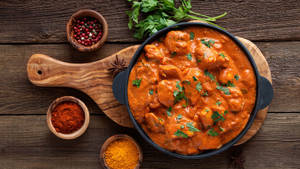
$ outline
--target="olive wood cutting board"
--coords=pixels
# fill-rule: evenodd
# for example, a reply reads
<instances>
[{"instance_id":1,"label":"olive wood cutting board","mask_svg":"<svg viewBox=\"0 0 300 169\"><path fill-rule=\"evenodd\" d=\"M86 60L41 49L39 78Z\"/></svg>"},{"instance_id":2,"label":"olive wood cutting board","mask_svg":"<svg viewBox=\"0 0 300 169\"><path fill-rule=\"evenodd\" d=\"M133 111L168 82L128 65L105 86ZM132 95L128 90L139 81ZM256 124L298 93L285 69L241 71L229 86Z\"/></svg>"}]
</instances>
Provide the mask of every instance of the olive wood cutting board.
<instances>
[{"instance_id":1,"label":"olive wood cutting board","mask_svg":"<svg viewBox=\"0 0 300 169\"><path fill-rule=\"evenodd\" d=\"M30 82L37 86L52 87L68 87L80 90L92 98L103 112L111 119L118 124L125 127L133 127L126 108L125 106L120 104L114 97L112 87L113 77L108 69L112 67L112 63L116 60L116 55L119 59L124 59L127 66L139 46L140 45L135 45L126 48L101 60L89 63L78 64L62 62L44 54L35 54L31 56L27 64L27 74ZM271 73L267 61L261 52L255 44L248 40L240 37L237 37L248 49L252 55L255 61L261 75L267 78L271 83ZM254 122L246 134L236 145L242 144L255 135L262 125L265 118L266 118L268 107L266 107L258 112Z\"/></svg>"}]
</instances>

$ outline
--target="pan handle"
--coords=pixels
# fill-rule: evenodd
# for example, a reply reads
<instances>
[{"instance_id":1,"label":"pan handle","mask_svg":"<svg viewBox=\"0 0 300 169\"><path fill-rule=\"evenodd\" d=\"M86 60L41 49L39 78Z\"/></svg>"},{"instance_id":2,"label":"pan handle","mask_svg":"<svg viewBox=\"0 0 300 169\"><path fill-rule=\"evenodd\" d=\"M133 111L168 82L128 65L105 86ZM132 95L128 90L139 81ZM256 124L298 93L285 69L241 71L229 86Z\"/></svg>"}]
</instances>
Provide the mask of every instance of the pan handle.
<instances>
[{"instance_id":1,"label":"pan handle","mask_svg":"<svg viewBox=\"0 0 300 169\"><path fill-rule=\"evenodd\" d=\"M258 92L260 92L259 109L262 109L268 106L271 102L273 98L273 89L272 85L269 80L268 81L265 77L261 76L259 78L260 91Z\"/></svg>"},{"instance_id":2,"label":"pan handle","mask_svg":"<svg viewBox=\"0 0 300 169\"><path fill-rule=\"evenodd\" d=\"M114 78L113 82L113 86L112 87L114 96L121 104L125 104L126 102L125 92L126 88L125 85L127 85L128 72L127 69L125 71L118 73L118 75Z\"/></svg>"}]
</instances>

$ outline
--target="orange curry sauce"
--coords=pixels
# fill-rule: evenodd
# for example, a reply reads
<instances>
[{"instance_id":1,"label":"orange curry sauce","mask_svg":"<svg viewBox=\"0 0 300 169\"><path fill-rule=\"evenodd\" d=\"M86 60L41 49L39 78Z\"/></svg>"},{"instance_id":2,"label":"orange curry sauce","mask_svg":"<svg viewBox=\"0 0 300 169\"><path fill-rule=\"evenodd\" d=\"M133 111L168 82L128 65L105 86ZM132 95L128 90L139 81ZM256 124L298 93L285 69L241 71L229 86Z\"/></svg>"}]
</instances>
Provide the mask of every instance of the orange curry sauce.
<instances>
[{"instance_id":1,"label":"orange curry sauce","mask_svg":"<svg viewBox=\"0 0 300 169\"><path fill-rule=\"evenodd\" d=\"M128 86L128 99L131 110L135 118L154 142L164 148L184 155L197 154L204 150L217 149L237 136L245 126L248 120L254 106L256 97L256 78L251 64L242 50L228 37L212 29L195 27L189 27L182 30L172 31L168 32L166 36L150 44L145 46L144 51L131 71Z\"/></svg>"}]
</instances>

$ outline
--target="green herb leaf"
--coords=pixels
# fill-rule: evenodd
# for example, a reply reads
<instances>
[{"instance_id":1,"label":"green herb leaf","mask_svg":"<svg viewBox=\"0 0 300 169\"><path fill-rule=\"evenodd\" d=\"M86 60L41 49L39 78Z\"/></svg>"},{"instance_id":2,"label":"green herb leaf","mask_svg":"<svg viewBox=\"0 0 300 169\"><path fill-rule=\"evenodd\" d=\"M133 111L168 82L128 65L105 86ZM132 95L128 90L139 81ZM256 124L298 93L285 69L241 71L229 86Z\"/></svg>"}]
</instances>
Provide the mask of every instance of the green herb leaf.
<instances>
[{"instance_id":1,"label":"green herb leaf","mask_svg":"<svg viewBox=\"0 0 300 169\"><path fill-rule=\"evenodd\" d=\"M176 86L179 90L180 93L183 89L180 85L180 81L177 81L176 84Z\"/></svg>"},{"instance_id":2,"label":"green herb leaf","mask_svg":"<svg viewBox=\"0 0 300 169\"><path fill-rule=\"evenodd\" d=\"M228 112L228 110L225 110L223 114L224 117Z\"/></svg>"},{"instance_id":3,"label":"green herb leaf","mask_svg":"<svg viewBox=\"0 0 300 169\"><path fill-rule=\"evenodd\" d=\"M220 86L218 82L217 85L217 87L216 88L221 91L224 91L222 92L226 95L230 95L231 94L228 88L223 86Z\"/></svg>"},{"instance_id":4,"label":"green herb leaf","mask_svg":"<svg viewBox=\"0 0 300 169\"><path fill-rule=\"evenodd\" d=\"M208 92L206 91L201 95L204 96L208 96Z\"/></svg>"},{"instance_id":5,"label":"green herb leaf","mask_svg":"<svg viewBox=\"0 0 300 169\"><path fill-rule=\"evenodd\" d=\"M217 132L212 128L208 131L208 135L213 136L218 136L220 134Z\"/></svg>"},{"instance_id":6,"label":"green herb leaf","mask_svg":"<svg viewBox=\"0 0 300 169\"><path fill-rule=\"evenodd\" d=\"M171 111L172 111L172 107L169 107L166 113L167 113L168 116L172 116Z\"/></svg>"},{"instance_id":7,"label":"green herb leaf","mask_svg":"<svg viewBox=\"0 0 300 169\"><path fill-rule=\"evenodd\" d=\"M184 129L184 125L181 125L180 128L183 129Z\"/></svg>"},{"instance_id":8,"label":"green herb leaf","mask_svg":"<svg viewBox=\"0 0 300 169\"><path fill-rule=\"evenodd\" d=\"M224 130L225 129L220 126L219 127L220 131L222 131L223 133Z\"/></svg>"},{"instance_id":9,"label":"green herb leaf","mask_svg":"<svg viewBox=\"0 0 300 169\"><path fill-rule=\"evenodd\" d=\"M150 89L149 92L150 95L153 95L153 89Z\"/></svg>"},{"instance_id":10,"label":"green herb leaf","mask_svg":"<svg viewBox=\"0 0 300 169\"><path fill-rule=\"evenodd\" d=\"M201 92L202 88L202 86L200 82L199 81L196 85L196 90L199 92Z\"/></svg>"},{"instance_id":11,"label":"green herb leaf","mask_svg":"<svg viewBox=\"0 0 300 169\"><path fill-rule=\"evenodd\" d=\"M239 75L235 74L237 75L234 75L234 77L238 82L239 78Z\"/></svg>"},{"instance_id":12,"label":"green herb leaf","mask_svg":"<svg viewBox=\"0 0 300 169\"><path fill-rule=\"evenodd\" d=\"M158 7L157 4L158 6L158 1L156 0L142 0L141 3L142 3L141 8L142 6L141 11L145 13L152 11L157 7Z\"/></svg>"},{"instance_id":13,"label":"green herb leaf","mask_svg":"<svg viewBox=\"0 0 300 169\"><path fill-rule=\"evenodd\" d=\"M215 76L212 74L206 69L204 73L205 75L209 77L212 81L215 81Z\"/></svg>"},{"instance_id":14,"label":"green herb leaf","mask_svg":"<svg viewBox=\"0 0 300 169\"><path fill-rule=\"evenodd\" d=\"M180 114L178 114L176 118L178 120L182 119L182 115Z\"/></svg>"},{"instance_id":15,"label":"green herb leaf","mask_svg":"<svg viewBox=\"0 0 300 169\"><path fill-rule=\"evenodd\" d=\"M221 105L221 103L222 102L218 101L217 100L216 105L220 106L218 105Z\"/></svg>"},{"instance_id":16,"label":"green herb leaf","mask_svg":"<svg viewBox=\"0 0 300 169\"><path fill-rule=\"evenodd\" d=\"M223 121L226 119L222 116L224 115L221 115L218 111L214 111L211 117L212 118L214 122Z\"/></svg>"},{"instance_id":17,"label":"green herb leaf","mask_svg":"<svg viewBox=\"0 0 300 169\"><path fill-rule=\"evenodd\" d=\"M186 125L189 129L189 131L194 132L200 132L200 130L195 127L194 127L192 122L188 122L187 124L186 122Z\"/></svg>"},{"instance_id":18,"label":"green herb leaf","mask_svg":"<svg viewBox=\"0 0 300 169\"><path fill-rule=\"evenodd\" d=\"M178 130L173 134L178 137L188 138L188 135L183 132L184 131Z\"/></svg>"},{"instance_id":19,"label":"green herb leaf","mask_svg":"<svg viewBox=\"0 0 300 169\"><path fill-rule=\"evenodd\" d=\"M181 0L181 4L177 7L174 2L174 0L140 0L142 1L134 0L127 0L132 4L131 11L128 11L127 14L129 17L128 27L130 29L134 28L135 32L134 37L140 39L147 35L151 35L159 30L163 29L163 28L179 22L188 19L195 19L199 20L204 21L210 24L224 29L213 22L220 18L224 17L227 13L225 12L218 16L212 17L208 16L198 13L191 11L192 6L190 0ZM190 39L192 39L193 35L190 35ZM213 43L211 40L209 44Z\"/></svg>"},{"instance_id":20,"label":"green herb leaf","mask_svg":"<svg viewBox=\"0 0 300 169\"><path fill-rule=\"evenodd\" d=\"M230 81L228 81L227 84L224 85L227 87L235 87L234 83L233 83Z\"/></svg>"},{"instance_id":21,"label":"green herb leaf","mask_svg":"<svg viewBox=\"0 0 300 169\"><path fill-rule=\"evenodd\" d=\"M199 80L194 76L193 75L193 80L195 81Z\"/></svg>"},{"instance_id":22,"label":"green herb leaf","mask_svg":"<svg viewBox=\"0 0 300 169\"><path fill-rule=\"evenodd\" d=\"M189 52L186 56L187 56L188 60L192 60L192 56Z\"/></svg>"},{"instance_id":23,"label":"green herb leaf","mask_svg":"<svg viewBox=\"0 0 300 169\"><path fill-rule=\"evenodd\" d=\"M203 44L209 48L211 48L215 42L214 40L209 40L207 41L203 39L201 41L202 45Z\"/></svg>"},{"instance_id":24,"label":"green herb leaf","mask_svg":"<svg viewBox=\"0 0 300 169\"><path fill-rule=\"evenodd\" d=\"M197 59L197 63L200 63L201 61L201 59Z\"/></svg>"},{"instance_id":25,"label":"green herb leaf","mask_svg":"<svg viewBox=\"0 0 300 169\"><path fill-rule=\"evenodd\" d=\"M190 40L194 40L194 32L190 32Z\"/></svg>"},{"instance_id":26,"label":"green herb leaf","mask_svg":"<svg viewBox=\"0 0 300 169\"><path fill-rule=\"evenodd\" d=\"M188 106L185 104L183 104L182 107L185 108Z\"/></svg>"},{"instance_id":27,"label":"green herb leaf","mask_svg":"<svg viewBox=\"0 0 300 169\"><path fill-rule=\"evenodd\" d=\"M227 57L222 53L220 53L218 54L224 58Z\"/></svg>"},{"instance_id":28,"label":"green herb leaf","mask_svg":"<svg viewBox=\"0 0 300 169\"><path fill-rule=\"evenodd\" d=\"M185 83L189 85L192 83L188 80L185 80L181 83Z\"/></svg>"},{"instance_id":29,"label":"green herb leaf","mask_svg":"<svg viewBox=\"0 0 300 169\"><path fill-rule=\"evenodd\" d=\"M136 85L138 89L139 88L141 83L141 80L143 79L135 79L137 80L133 80L132 83L135 87Z\"/></svg>"}]
</instances>

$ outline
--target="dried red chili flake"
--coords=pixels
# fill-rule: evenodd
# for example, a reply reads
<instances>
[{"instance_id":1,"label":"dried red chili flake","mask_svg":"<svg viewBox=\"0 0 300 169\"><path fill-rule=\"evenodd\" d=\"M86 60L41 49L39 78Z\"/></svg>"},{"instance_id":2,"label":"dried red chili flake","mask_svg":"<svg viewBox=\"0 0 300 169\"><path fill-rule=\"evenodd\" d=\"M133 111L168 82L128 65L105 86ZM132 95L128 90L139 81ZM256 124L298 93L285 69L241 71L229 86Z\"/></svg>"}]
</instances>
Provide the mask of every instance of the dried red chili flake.
<instances>
[{"instance_id":1,"label":"dried red chili flake","mask_svg":"<svg viewBox=\"0 0 300 169\"><path fill-rule=\"evenodd\" d=\"M87 17L89 16L85 17L77 18L73 21L72 28L72 35L77 42L82 45L86 46L90 46L97 43L101 38L103 33L103 31L101 23L96 19L92 17Z\"/></svg>"}]
</instances>

